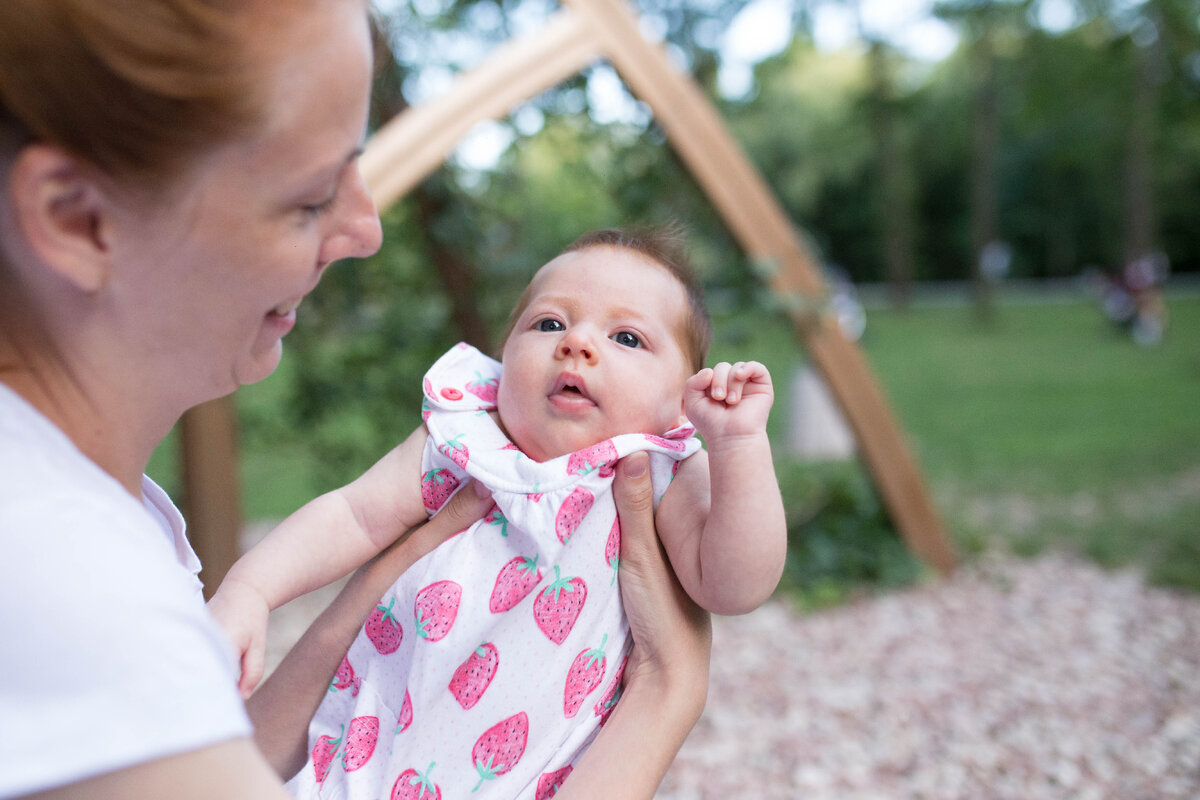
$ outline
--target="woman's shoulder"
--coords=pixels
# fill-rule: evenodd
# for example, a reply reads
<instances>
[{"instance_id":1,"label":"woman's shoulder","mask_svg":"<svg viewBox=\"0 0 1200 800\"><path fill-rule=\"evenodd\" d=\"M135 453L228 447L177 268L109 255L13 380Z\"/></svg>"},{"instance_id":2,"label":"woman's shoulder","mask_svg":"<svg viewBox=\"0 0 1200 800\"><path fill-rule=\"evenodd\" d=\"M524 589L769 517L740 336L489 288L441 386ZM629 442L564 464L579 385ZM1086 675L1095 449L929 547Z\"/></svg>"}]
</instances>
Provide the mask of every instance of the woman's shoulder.
<instances>
[{"instance_id":1,"label":"woman's shoulder","mask_svg":"<svg viewBox=\"0 0 1200 800\"><path fill-rule=\"evenodd\" d=\"M14 795L249 734L250 726L235 687L236 675L231 649L205 608L192 573L181 562L169 535L136 498L92 464L51 436L25 436L0 423L0 482L0 675L0 706L12 723L0 728L0 748L6 768L0 771L0 796ZM98 732L80 740L80 728Z\"/></svg>"},{"instance_id":2,"label":"woman's shoulder","mask_svg":"<svg viewBox=\"0 0 1200 800\"><path fill-rule=\"evenodd\" d=\"M0 732L0 751L11 766L0 778L0 796L19 794L64 779L77 779L250 734L250 726L235 687L236 676L232 653L204 606L190 573L175 559L161 532L156 542L132 514L118 513L104 520L95 515L105 507L86 503L50 505L34 502L22 506L30 515L1 511L0 586L0 672L7 677L0 689L0 706L16 714ZM79 741L79 727L97 732Z\"/></svg>"}]
</instances>

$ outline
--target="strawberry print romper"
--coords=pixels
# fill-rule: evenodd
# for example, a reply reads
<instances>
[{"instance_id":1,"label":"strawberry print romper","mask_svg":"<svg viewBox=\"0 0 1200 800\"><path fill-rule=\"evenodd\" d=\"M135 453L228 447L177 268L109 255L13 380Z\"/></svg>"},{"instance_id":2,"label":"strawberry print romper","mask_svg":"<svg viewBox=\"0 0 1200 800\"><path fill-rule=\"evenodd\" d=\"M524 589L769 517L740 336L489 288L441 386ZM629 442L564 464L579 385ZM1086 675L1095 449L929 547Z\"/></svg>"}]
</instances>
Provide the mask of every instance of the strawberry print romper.
<instances>
[{"instance_id":1,"label":"strawberry print romper","mask_svg":"<svg viewBox=\"0 0 1200 800\"><path fill-rule=\"evenodd\" d=\"M611 493L615 461L632 451L649 450L656 502L662 496L680 462L700 447L690 425L659 435L623 434L578 452L538 464L507 439L488 411L495 409L501 364L462 343L437 361L424 378L423 414L429 433L422 465L422 494L431 515L468 477L483 482L493 493L495 505L486 517L418 561L379 601L347 654L309 728L309 761L288 786L299 797L405 800L472 798L539 800L553 795L616 703L630 640L617 585L620 530Z\"/></svg>"}]
</instances>

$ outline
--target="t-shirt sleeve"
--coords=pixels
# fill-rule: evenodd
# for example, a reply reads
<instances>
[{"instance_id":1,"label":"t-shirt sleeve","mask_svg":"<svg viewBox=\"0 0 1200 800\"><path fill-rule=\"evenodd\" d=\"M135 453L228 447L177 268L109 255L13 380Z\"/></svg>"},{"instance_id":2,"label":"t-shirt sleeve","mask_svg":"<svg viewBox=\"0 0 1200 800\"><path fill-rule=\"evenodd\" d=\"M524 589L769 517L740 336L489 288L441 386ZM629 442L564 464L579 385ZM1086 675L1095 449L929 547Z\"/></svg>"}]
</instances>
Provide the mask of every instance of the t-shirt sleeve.
<instances>
[{"instance_id":1,"label":"t-shirt sleeve","mask_svg":"<svg viewBox=\"0 0 1200 800\"><path fill-rule=\"evenodd\" d=\"M161 530L132 503L84 503L65 495L0 510L0 798L56 786L142 762L249 735L252 729L235 686L236 675L233 651L205 607L190 573L179 563Z\"/></svg>"}]
</instances>

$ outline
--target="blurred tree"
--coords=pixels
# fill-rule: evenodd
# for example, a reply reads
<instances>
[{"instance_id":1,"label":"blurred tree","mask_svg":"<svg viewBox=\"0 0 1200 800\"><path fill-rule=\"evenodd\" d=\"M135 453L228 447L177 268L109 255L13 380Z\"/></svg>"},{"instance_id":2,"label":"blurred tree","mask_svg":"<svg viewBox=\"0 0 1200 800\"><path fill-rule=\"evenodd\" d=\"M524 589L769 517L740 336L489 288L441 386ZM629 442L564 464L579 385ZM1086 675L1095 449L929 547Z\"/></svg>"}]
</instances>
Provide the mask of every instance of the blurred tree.
<instances>
[{"instance_id":1,"label":"blurred tree","mask_svg":"<svg viewBox=\"0 0 1200 800\"><path fill-rule=\"evenodd\" d=\"M863 98L869 84L867 65L861 53L851 50L822 54L806 36L797 36L785 51L759 64L755 71L758 91L751 102L731 103L725 108L732 130L796 223L806 231L824 261L842 266L858 281L882 280L880 236L871 199L875 146Z\"/></svg>"},{"instance_id":2,"label":"blurred tree","mask_svg":"<svg viewBox=\"0 0 1200 800\"><path fill-rule=\"evenodd\" d=\"M911 157L906 151L894 83L896 71L894 51L881 40L870 41L868 51L869 79L866 101L869 107L875 154L875 213L882 229L882 256L893 308L906 309L910 301L914 274L914 195Z\"/></svg>"},{"instance_id":3,"label":"blurred tree","mask_svg":"<svg viewBox=\"0 0 1200 800\"><path fill-rule=\"evenodd\" d=\"M1003 80L998 73L1004 64L997 52L998 46L1020 39L1026 28L1027 13L1032 0L939 0L933 9L940 18L957 23L970 56L971 93L970 230L971 255L970 272L976 320L986 322L991 318L993 305L992 278L986 268L987 252L1000 238L998 164L1001 153L1002 99L1000 89Z\"/></svg>"},{"instance_id":4,"label":"blurred tree","mask_svg":"<svg viewBox=\"0 0 1200 800\"><path fill-rule=\"evenodd\" d=\"M646 28L701 80L758 168L826 263L843 267L855 281L961 280L973 275L980 303L988 301L979 270L981 248L999 238L1013 243L1013 274L1069 276L1089 264L1112 267L1147 241L1169 253L1175 270L1200 271L1200 227L1195 225L1200 185L1200 0L1074 0L1072 24L1049 29L1037 25L1037 0L947 0L936 7L961 33L960 49L936 65L921 64L886 44L824 52L815 47L809 27L816 0L793 1L794 37L785 50L755 65L748 93L726 100L716 91L723 40L744 0L639 0ZM765 294L746 261L644 107L623 92L610 67L599 63L485 128L497 143L495 163L480 165L463 150L384 216L385 248L370 260L333 269L304 307L303 322L290 337L290 426L319 448L326 486L352 477L417 424L420 374L437 355L459 339L492 346L517 294L535 269L583 231L605 225L681 220L690 225L693 252L720 320L719 336L737 338L763 310ZM457 71L477 65L497 42L536 28L558 6L550 0L380 0L386 37L380 51L373 124L441 92ZM288 425L264 425L265 435L286 436Z\"/></svg>"}]
</instances>

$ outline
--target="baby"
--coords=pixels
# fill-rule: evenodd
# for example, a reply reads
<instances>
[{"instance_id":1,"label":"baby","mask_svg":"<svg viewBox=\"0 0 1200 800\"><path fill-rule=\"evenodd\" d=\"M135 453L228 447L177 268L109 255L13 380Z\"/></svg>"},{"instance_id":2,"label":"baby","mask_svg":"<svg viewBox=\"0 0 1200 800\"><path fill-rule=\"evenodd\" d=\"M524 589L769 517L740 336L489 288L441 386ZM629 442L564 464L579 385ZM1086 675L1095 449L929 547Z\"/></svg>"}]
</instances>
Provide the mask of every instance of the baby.
<instances>
[{"instance_id":1,"label":"baby","mask_svg":"<svg viewBox=\"0 0 1200 800\"><path fill-rule=\"evenodd\" d=\"M512 314L500 364L462 343L437 361L424 378L423 426L355 481L306 504L236 563L209 605L242 654L244 693L260 679L267 614L282 603L343 576L432 514L469 478L489 488L496 505L485 518L418 561L380 600L342 664L310 727L311 760L288 786L300 796L420 798L474 796L537 798L552 796L617 701L629 636L616 585L620 532L610 491L615 462L630 452L648 450L657 503L656 527L682 586L699 605L717 614L744 614L761 604L778 584L786 549L785 519L765 427L774 396L768 371L756 361L702 368L711 333L709 318L668 234L607 230L582 237L537 272Z\"/></svg>"}]
</instances>

